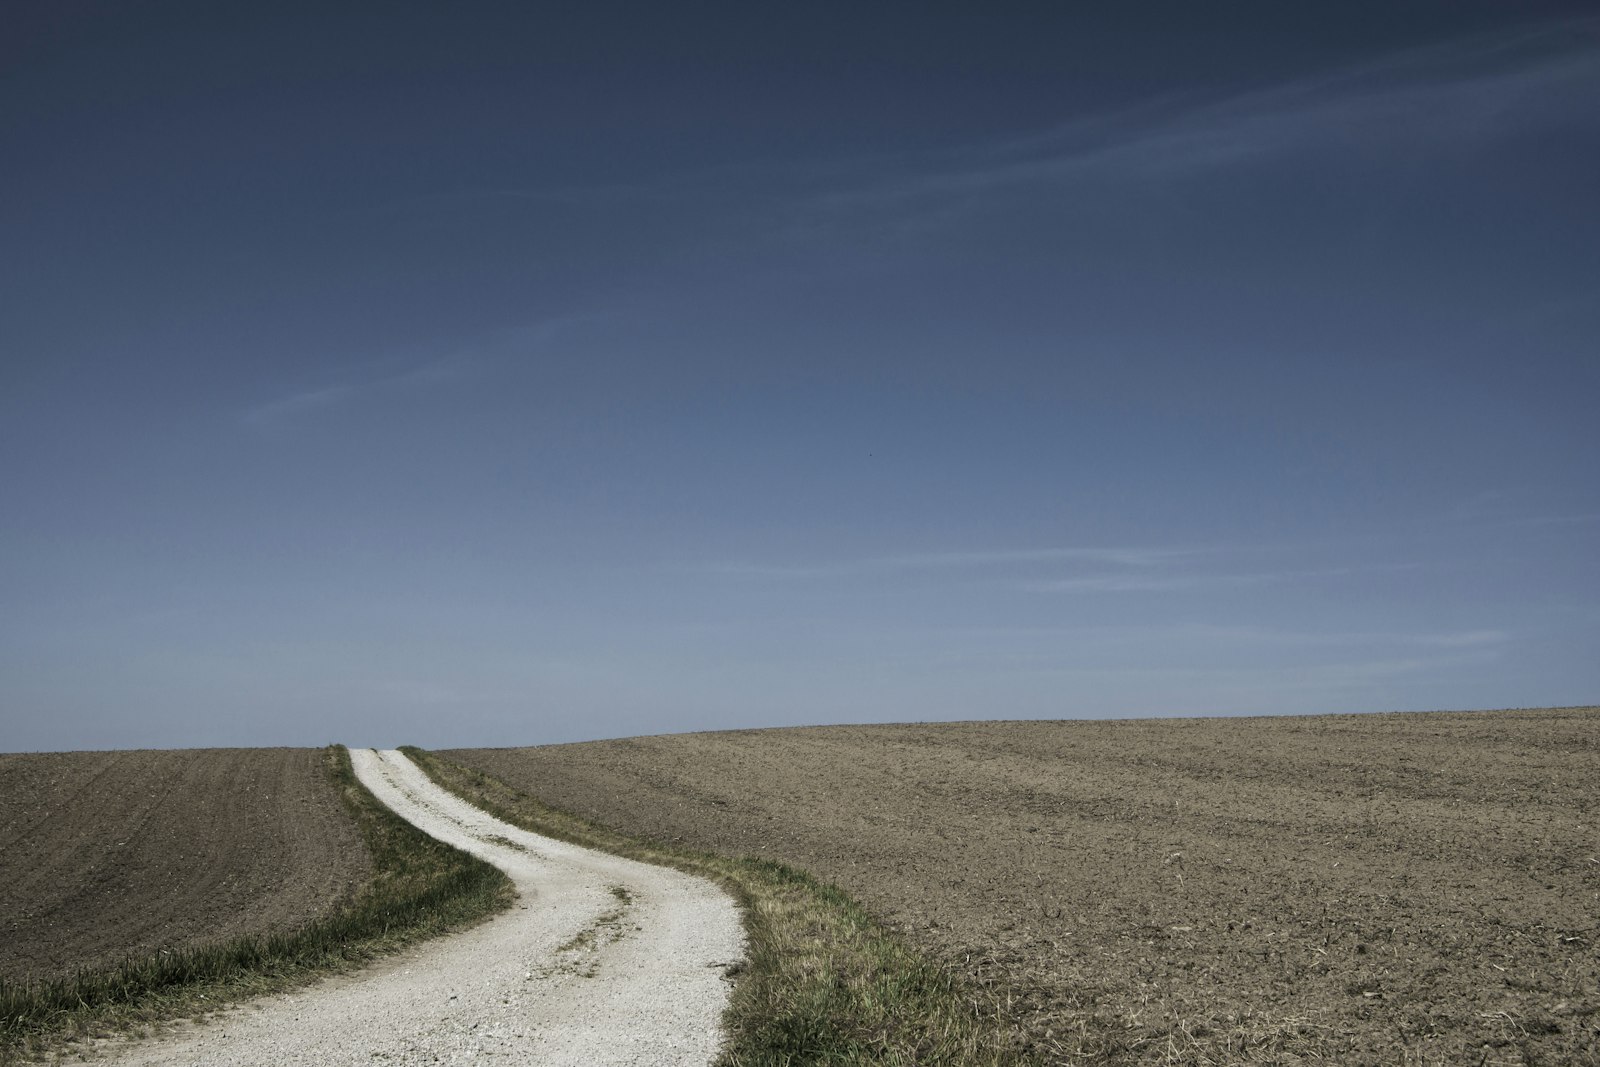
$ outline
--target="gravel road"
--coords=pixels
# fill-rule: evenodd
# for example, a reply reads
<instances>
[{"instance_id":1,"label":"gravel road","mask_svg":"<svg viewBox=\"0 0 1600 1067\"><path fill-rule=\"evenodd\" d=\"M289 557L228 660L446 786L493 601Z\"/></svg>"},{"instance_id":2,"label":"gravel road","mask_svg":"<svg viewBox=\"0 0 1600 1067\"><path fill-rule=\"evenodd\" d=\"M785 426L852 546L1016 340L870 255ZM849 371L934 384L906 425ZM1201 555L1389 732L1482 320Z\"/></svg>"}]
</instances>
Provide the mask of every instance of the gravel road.
<instances>
[{"instance_id":1,"label":"gravel road","mask_svg":"<svg viewBox=\"0 0 1600 1067\"><path fill-rule=\"evenodd\" d=\"M724 892L702 879L544 838L501 822L435 786L400 752L352 749L356 775L385 803L428 833L491 861L511 876L521 897L508 913L471 930L420 946L354 975L332 978L291 994L254 1001L167 1037L104 1048L115 1063L134 1065L401 1065L495 1062L524 1065L706 1065L715 1057L721 1042L720 1020L728 999L727 967L744 957L743 935L735 905Z\"/></svg>"}]
</instances>

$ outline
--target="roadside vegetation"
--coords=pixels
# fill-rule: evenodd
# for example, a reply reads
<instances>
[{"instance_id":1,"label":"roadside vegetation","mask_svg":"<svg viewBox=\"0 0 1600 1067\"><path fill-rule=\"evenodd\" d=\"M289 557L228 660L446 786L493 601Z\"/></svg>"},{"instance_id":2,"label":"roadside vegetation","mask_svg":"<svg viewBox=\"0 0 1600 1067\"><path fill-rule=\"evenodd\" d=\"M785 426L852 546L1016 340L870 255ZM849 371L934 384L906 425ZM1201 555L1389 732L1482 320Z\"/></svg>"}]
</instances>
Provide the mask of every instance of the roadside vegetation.
<instances>
[{"instance_id":1,"label":"roadside vegetation","mask_svg":"<svg viewBox=\"0 0 1600 1067\"><path fill-rule=\"evenodd\" d=\"M728 1017L730 1041L718 1067L795 1067L799 1065L925 1067L1025 1067L1040 1061L1015 1043L1016 1028L1005 1021L1003 1006L992 992L971 986L950 969L916 950L878 923L842 891L793 868L759 858L735 858L629 837L596 823L551 808L491 776L414 747L403 749L437 784L510 824L550 837L710 878L727 889L742 905L750 955L735 987Z\"/></svg>"},{"instance_id":2,"label":"roadside vegetation","mask_svg":"<svg viewBox=\"0 0 1600 1067\"><path fill-rule=\"evenodd\" d=\"M40 1055L67 1044L208 1011L225 1003L302 984L319 975L346 969L408 944L476 922L510 905L515 893L508 878L495 867L423 833L385 807L355 777L346 748L332 745L326 752L326 768L370 853L372 878L347 904L300 928L263 935L248 935L198 947L171 949L63 978L22 984L0 981L0 1065Z\"/></svg>"}]
</instances>

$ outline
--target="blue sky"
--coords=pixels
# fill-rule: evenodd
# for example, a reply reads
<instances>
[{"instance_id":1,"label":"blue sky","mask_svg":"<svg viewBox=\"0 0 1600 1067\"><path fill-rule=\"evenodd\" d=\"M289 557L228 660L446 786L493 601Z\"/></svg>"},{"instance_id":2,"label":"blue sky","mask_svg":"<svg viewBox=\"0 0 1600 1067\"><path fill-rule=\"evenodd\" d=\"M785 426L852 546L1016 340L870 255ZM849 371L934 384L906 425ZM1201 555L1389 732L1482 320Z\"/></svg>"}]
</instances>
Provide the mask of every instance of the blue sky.
<instances>
[{"instance_id":1,"label":"blue sky","mask_svg":"<svg viewBox=\"0 0 1600 1067\"><path fill-rule=\"evenodd\" d=\"M1579 4L1191 4L939 6L588 5L567 14L528 6L116 5L18 4L0 51L0 457L0 750L323 743L520 744L699 729L849 721L1355 711L1590 703L1600 698L1600 357L1600 23Z\"/></svg>"}]
</instances>

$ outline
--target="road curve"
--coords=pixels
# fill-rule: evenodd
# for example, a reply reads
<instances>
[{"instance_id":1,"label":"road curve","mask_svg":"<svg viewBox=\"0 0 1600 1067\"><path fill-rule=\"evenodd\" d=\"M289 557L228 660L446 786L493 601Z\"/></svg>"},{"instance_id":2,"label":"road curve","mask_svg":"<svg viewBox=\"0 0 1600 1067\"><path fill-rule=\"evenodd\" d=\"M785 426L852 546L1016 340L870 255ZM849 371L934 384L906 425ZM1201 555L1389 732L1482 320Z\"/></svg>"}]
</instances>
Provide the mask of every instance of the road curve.
<instances>
[{"instance_id":1,"label":"road curve","mask_svg":"<svg viewBox=\"0 0 1600 1067\"><path fill-rule=\"evenodd\" d=\"M350 750L356 774L379 799L429 834L484 858L509 873L521 897L509 912L471 930L424 944L354 975L335 977L289 994L257 1000L167 1037L103 1047L115 1064L261 1067L501 1063L523 1065L618 1065L702 1067L713 1060L721 1044L720 1020L728 999L727 966L743 958L744 940L735 905L725 893L704 879L559 842L510 826L440 789L398 751Z\"/></svg>"}]
</instances>

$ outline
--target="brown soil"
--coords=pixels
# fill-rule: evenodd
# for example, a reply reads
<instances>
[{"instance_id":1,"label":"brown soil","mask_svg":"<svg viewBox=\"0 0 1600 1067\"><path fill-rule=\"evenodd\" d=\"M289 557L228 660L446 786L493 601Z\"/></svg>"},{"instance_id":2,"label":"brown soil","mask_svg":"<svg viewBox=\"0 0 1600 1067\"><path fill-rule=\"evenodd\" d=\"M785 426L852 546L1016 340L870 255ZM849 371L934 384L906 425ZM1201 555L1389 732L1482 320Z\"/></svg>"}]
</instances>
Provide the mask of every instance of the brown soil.
<instances>
[{"instance_id":1,"label":"brown soil","mask_svg":"<svg viewBox=\"0 0 1600 1067\"><path fill-rule=\"evenodd\" d=\"M368 853L324 768L322 749L235 749L207 750L0 754L0 977L14 981L54 977L156 951L301 925L351 895L369 874Z\"/></svg>"},{"instance_id":2,"label":"brown soil","mask_svg":"<svg viewBox=\"0 0 1600 1067\"><path fill-rule=\"evenodd\" d=\"M1013 722L801 729L670 736L549 747L445 752L558 806L632 832L729 853L779 858L840 884L886 920L977 978L1012 992L1020 1028L1052 1063L1600 1064L1600 708L1512 712L1105 722Z\"/></svg>"}]
</instances>

